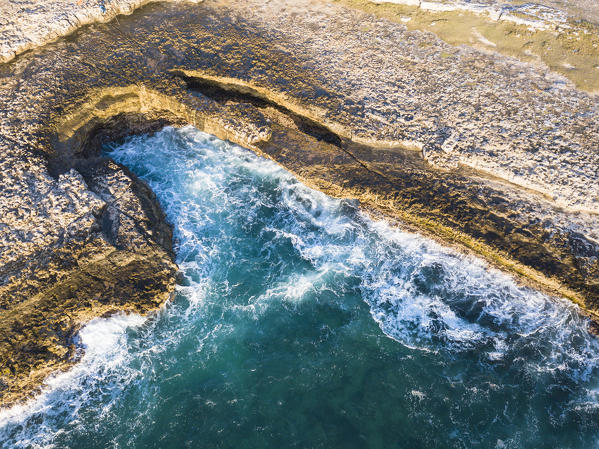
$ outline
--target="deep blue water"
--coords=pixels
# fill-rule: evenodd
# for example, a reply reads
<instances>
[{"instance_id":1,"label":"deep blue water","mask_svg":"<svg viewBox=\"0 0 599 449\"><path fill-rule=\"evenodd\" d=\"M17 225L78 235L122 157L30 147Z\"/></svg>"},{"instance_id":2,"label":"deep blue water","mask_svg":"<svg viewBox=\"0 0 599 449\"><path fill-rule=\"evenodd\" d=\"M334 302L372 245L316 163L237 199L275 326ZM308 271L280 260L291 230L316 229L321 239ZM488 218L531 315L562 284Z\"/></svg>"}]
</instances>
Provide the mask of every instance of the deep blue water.
<instances>
[{"instance_id":1,"label":"deep blue water","mask_svg":"<svg viewBox=\"0 0 599 449\"><path fill-rule=\"evenodd\" d=\"M43 394L29 404L0 413L0 440L3 448L583 448L599 447L599 343L586 332L586 324L573 305L516 285L510 277L419 236L370 219L351 201L333 199L306 187L278 165L189 127L179 130L168 128L152 136L135 137L107 149L115 160L129 167L153 188L175 229L178 263L184 275L175 298L148 320L134 315L94 320L79 336L87 351L81 363L69 372L49 380Z\"/></svg>"}]
</instances>

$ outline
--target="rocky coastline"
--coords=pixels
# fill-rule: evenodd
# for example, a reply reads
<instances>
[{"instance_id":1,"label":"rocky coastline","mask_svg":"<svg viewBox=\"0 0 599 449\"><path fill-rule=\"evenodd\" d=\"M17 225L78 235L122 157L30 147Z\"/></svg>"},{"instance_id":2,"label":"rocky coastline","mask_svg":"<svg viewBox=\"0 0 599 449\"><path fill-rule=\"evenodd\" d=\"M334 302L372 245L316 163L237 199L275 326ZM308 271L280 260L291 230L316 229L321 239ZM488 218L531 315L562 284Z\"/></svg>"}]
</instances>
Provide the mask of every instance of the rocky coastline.
<instances>
[{"instance_id":1,"label":"rocky coastline","mask_svg":"<svg viewBox=\"0 0 599 449\"><path fill-rule=\"evenodd\" d=\"M146 313L159 307L173 293L177 272L172 249L172 232L151 190L126 169L101 155L102 144L130 135L155 131L165 126L189 124L277 161L308 184L334 196L355 198L365 208L439 240L473 252L535 287L574 301L595 320L599 320L599 126L599 100L558 75L513 59L471 48L450 46L428 32L410 31L403 25L335 3L304 0L289 2L207 0L201 4L154 3L118 20L82 27L73 34L0 65L0 261L0 404L5 406L32 395L50 372L70 367L81 354L72 337L91 318L123 310Z\"/></svg>"}]
</instances>

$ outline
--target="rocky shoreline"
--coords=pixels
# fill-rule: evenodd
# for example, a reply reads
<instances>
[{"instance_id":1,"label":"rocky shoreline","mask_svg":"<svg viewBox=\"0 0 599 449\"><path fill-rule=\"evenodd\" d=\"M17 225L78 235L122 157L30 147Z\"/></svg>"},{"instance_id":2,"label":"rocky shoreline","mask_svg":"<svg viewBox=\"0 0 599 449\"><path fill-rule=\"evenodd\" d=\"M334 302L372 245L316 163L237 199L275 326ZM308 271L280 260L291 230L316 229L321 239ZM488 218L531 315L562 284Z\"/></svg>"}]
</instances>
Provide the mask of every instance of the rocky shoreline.
<instances>
[{"instance_id":1,"label":"rocky shoreline","mask_svg":"<svg viewBox=\"0 0 599 449\"><path fill-rule=\"evenodd\" d=\"M150 189L128 170L101 156L102 143L133 134L151 132L167 125L188 124L251 149L280 163L308 184L334 196L358 198L362 206L440 240L470 250L537 287L573 300L596 319L599 315L599 188L596 169L599 164L599 101L555 75L520 62L468 48L447 45L429 33L407 30L405 26L335 4L305 0L286 2L206 0L203 4L153 4L117 21L82 28L72 36L24 54L0 66L0 165L3 175L0 193L0 404L7 405L31 395L50 372L70 366L79 355L72 336L90 318L125 309L143 314L160 306L173 292L177 270L172 253L171 231Z\"/></svg>"}]
</instances>

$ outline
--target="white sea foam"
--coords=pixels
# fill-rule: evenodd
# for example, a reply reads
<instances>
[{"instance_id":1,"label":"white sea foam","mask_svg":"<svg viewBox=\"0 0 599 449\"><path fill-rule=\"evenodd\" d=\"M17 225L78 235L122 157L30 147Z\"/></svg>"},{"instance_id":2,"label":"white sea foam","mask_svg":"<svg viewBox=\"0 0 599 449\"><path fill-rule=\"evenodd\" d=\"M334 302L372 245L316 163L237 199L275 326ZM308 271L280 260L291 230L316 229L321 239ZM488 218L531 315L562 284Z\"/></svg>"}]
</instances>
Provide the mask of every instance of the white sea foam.
<instances>
[{"instance_id":1,"label":"white sea foam","mask_svg":"<svg viewBox=\"0 0 599 449\"><path fill-rule=\"evenodd\" d=\"M79 342L85 352L80 362L67 372L57 374L48 378L42 388L42 392L33 399L8 409L0 410L0 440L3 448L51 448L55 431L49 422L57 418L62 419L67 415L71 421L76 420L80 409L87 400L88 383L103 377L112 370L118 370L127 356L125 343L127 330L139 326L146 320L142 317L134 314L127 315L119 314L111 317L94 319L79 331ZM25 427L16 438L9 433L15 424L21 424ZM35 425L28 424L31 419L41 420L41 424ZM29 433L27 426L33 427Z\"/></svg>"},{"instance_id":2,"label":"white sea foam","mask_svg":"<svg viewBox=\"0 0 599 449\"><path fill-rule=\"evenodd\" d=\"M566 327L560 336L559 332L552 338L567 339L572 327L578 332L585 325L573 306L526 288L519 287L511 277L489 268L479 260L459 254L416 235L399 230L382 221L373 221L359 212L350 217L343 208L352 206L313 190L299 183L272 162L259 159L235 146L229 146L224 156L228 164L245 169L256 175L277 178L281 191L279 208L292 213L295 219L286 219L279 228L267 228L283 238L287 238L300 253L317 267L328 266L361 277L365 300L372 306L373 316L390 336L411 346L428 345L434 337L441 336L452 349L471 348L478 343L491 342L490 358L498 358L506 350L505 337L507 331L523 336L546 331L556 326ZM294 282L292 287L272 287L269 292L276 291L284 297L299 297L314 285L315 279L303 278ZM434 294L419 292L418 281L434 283L434 279L425 279L427 270L437 271L441 278ZM457 303L463 302L472 309L477 308L476 315L470 316L464 305L448 302L448 297L455 297ZM183 132L194 135L195 142L205 143L206 136L189 129ZM211 157L223 158L223 153L217 151ZM567 320L575 326L565 326Z\"/></svg>"}]
</instances>

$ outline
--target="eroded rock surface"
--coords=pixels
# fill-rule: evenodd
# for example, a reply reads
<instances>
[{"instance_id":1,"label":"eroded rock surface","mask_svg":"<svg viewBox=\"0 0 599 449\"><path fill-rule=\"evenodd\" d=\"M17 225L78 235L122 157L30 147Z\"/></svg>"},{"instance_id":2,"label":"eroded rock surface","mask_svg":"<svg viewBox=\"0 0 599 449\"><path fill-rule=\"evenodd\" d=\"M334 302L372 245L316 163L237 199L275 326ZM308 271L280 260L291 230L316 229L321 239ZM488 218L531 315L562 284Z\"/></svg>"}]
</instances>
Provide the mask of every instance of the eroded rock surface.
<instances>
[{"instance_id":1,"label":"eroded rock surface","mask_svg":"<svg viewBox=\"0 0 599 449\"><path fill-rule=\"evenodd\" d=\"M159 306L173 290L176 268L172 261L170 229L150 190L125 169L100 155L101 143L133 133L153 131L167 124L189 124L252 149L281 163L309 184L333 195L357 197L363 205L434 237L472 249L494 263L584 305L591 313L599 308L599 231L597 167L599 163L599 114L596 98L579 91L562 79L517 61L445 44L430 33L408 31L404 26L337 5L319 1L211 0L198 5L174 4L151 5L114 23L94 25L0 66L0 324L0 401L10 402L39 385L45 374L73 363L77 355L71 337L80 325L93 316L124 309L143 312Z\"/></svg>"},{"instance_id":2,"label":"eroded rock surface","mask_svg":"<svg viewBox=\"0 0 599 449\"><path fill-rule=\"evenodd\" d=\"M0 0L0 62L6 62L12 59L17 55L27 50L38 47L59 37L64 36L87 24L108 21L121 14L129 14L139 7L156 0L50 0ZM185 1L198 3L203 0L161 0L165 1Z\"/></svg>"},{"instance_id":3,"label":"eroded rock surface","mask_svg":"<svg viewBox=\"0 0 599 449\"><path fill-rule=\"evenodd\" d=\"M407 144L423 149L425 158L439 167L452 167L459 163L488 172L501 178L548 195L560 206L599 213L599 184L594 182L599 164L599 112L596 98L577 91L559 77L511 59L488 55L474 49L450 47L429 33L407 32L404 26L351 12L328 5L306 14L307 4L295 2L291 5L284 2L267 3L249 1L242 14L232 7L230 14L233 18L258 24L271 23L268 30L281 50L313 61L325 90L313 102L312 109L323 108L320 119L335 123L340 132L351 133L365 143ZM243 76L256 85L276 92L275 66L267 71L259 65L249 69ZM299 86L291 94L307 104L312 92ZM334 101L345 106L331 112L327 104Z\"/></svg>"},{"instance_id":4,"label":"eroded rock surface","mask_svg":"<svg viewBox=\"0 0 599 449\"><path fill-rule=\"evenodd\" d=\"M176 267L173 262L171 246L172 232L148 187L126 170L105 159L88 158L82 163L72 160L74 168L64 167L66 171L53 174L49 172L46 158L30 154L25 151L21 156L4 158L0 163L2 173L11 173L10 181L6 175L0 187L0 210L2 225L0 240L1 267L0 304L0 397L17 398L32 391L52 370L65 367L76 360L78 355L72 338L80 326L93 317L122 310L144 313L161 305L173 291ZM9 145L10 152L17 152L18 145Z\"/></svg>"}]
</instances>

